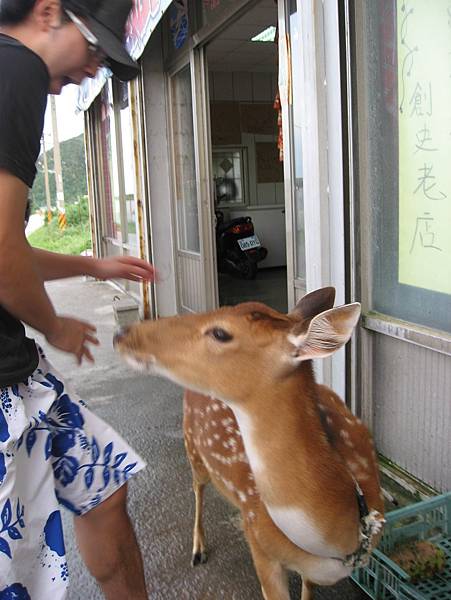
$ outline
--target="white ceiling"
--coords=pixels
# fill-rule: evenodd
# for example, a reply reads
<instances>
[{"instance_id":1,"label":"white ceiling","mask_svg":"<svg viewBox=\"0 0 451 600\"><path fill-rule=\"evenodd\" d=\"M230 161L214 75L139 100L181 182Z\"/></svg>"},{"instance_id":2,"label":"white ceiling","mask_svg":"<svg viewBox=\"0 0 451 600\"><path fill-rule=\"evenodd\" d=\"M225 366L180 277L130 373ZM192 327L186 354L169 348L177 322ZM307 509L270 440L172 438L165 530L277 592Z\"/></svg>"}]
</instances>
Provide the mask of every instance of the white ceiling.
<instances>
[{"instance_id":1,"label":"white ceiling","mask_svg":"<svg viewBox=\"0 0 451 600\"><path fill-rule=\"evenodd\" d=\"M268 27L277 25L277 5L274 0L261 0L256 6L249 11L240 19L218 35L208 46L207 51L209 70L218 71L277 72L277 45L273 43L251 42L251 38L258 34Z\"/></svg>"}]
</instances>

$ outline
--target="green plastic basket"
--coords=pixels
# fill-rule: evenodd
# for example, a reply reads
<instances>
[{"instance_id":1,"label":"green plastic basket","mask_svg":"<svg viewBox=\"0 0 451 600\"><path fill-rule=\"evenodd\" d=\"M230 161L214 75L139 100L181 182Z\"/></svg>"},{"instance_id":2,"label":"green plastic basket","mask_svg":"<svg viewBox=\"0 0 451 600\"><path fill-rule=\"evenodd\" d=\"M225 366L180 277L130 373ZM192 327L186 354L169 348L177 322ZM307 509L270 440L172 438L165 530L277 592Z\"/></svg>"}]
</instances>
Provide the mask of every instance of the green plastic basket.
<instances>
[{"instance_id":1,"label":"green plastic basket","mask_svg":"<svg viewBox=\"0 0 451 600\"><path fill-rule=\"evenodd\" d=\"M373 600L451 600L451 492L385 514L387 521L384 529L384 533L378 548L373 551L368 566L354 571L352 578ZM446 555L446 568L443 573L427 580L413 583L409 575L387 556L398 544L416 540L427 540L442 548Z\"/></svg>"}]
</instances>

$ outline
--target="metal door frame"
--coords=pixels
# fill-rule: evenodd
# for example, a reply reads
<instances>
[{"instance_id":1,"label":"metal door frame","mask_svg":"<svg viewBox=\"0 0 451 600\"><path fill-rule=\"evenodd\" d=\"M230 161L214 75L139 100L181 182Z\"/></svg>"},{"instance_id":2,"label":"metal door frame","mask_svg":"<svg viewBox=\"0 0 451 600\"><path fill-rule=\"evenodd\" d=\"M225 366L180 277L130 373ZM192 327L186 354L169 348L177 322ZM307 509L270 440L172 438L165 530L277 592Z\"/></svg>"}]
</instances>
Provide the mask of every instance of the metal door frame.
<instances>
[{"instance_id":1,"label":"metal door frame","mask_svg":"<svg viewBox=\"0 0 451 600\"><path fill-rule=\"evenodd\" d=\"M336 305L352 299L346 293L345 266L345 248L343 149L339 13L338 4L333 0L297 0L300 15L303 57L299 57L305 92L300 100L304 123L303 132L303 176L305 233L306 273L305 280L297 276L296 257L297 245L295 223L293 131L290 111L291 95L291 64L295 57L290 57L289 0L279 0L279 49L280 73L285 75L286 81L281 78L280 84L287 86L282 104L284 129L285 183L287 237L287 272L289 308L293 307L304 293L327 285L334 285L337 292ZM316 369L318 379L335 389L343 398L346 394L346 360L345 351L341 350L329 359L318 362Z\"/></svg>"}]
</instances>

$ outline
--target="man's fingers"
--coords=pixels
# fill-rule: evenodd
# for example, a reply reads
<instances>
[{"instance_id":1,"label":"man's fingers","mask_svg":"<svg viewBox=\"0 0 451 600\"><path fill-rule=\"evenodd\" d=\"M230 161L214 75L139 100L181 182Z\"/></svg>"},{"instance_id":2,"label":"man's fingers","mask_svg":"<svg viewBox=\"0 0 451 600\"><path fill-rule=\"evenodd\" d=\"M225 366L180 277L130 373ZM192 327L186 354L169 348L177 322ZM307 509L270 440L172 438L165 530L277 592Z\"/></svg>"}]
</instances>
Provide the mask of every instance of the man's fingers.
<instances>
[{"instance_id":1,"label":"man's fingers","mask_svg":"<svg viewBox=\"0 0 451 600\"><path fill-rule=\"evenodd\" d=\"M120 262L128 267L128 271L127 276L136 276L142 279L155 279L155 271L154 266L142 259L135 257L121 257Z\"/></svg>"},{"instance_id":2,"label":"man's fingers","mask_svg":"<svg viewBox=\"0 0 451 600\"><path fill-rule=\"evenodd\" d=\"M85 334L85 337L86 341L91 343L94 345L99 345L100 343L97 337L95 337L89 334Z\"/></svg>"},{"instance_id":3,"label":"man's fingers","mask_svg":"<svg viewBox=\"0 0 451 600\"><path fill-rule=\"evenodd\" d=\"M85 345L83 348L82 355L82 356L86 357L90 362L94 363L94 359L93 356L90 351Z\"/></svg>"},{"instance_id":4,"label":"man's fingers","mask_svg":"<svg viewBox=\"0 0 451 600\"><path fill-rule=\"evenodd\" d=\"M87 346L83 346L79 352L77 354L77 359L78 365L81 365L84 357L90 361L90 362L95 363L94 358Z\"/></svg>"},{"instance_id":5,"label":"man's fingers","mask_svg":"<svg viewBox=\"0 0 451 600\"><path fill-rule=\"evenodd\" d=\"M134 277L139 279L140 280L153 280L155 276L154 270L145 269L138 266L136 266L132 269L130 269L129 273L129 277Z\"/></svg>"}]
</instances>

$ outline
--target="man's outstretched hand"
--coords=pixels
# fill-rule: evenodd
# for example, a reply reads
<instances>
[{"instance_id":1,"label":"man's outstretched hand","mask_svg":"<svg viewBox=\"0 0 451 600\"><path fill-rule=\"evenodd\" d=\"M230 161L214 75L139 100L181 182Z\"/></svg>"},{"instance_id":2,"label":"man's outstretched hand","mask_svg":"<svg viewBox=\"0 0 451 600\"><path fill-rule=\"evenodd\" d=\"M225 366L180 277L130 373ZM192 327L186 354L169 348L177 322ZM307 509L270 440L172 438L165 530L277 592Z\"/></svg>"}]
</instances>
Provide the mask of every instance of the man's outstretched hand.
<instances>
[{"instance_id":1,"label":"man's outstretched hand","mask_svg":"<svg viewBox=\"0 0 451 600\"><path fill-rule=\"evenodd\" d=\"M90 346L99 344L96 334L96 328L87 322L73 318L61 316L56 316L52 326L51 331L47 332L46 338L49 343L58 349L75 355L79 364L85 359L94 362ZM89 259L89 268L85 268L85 273L101 280L112 279L125 279L139 282L156 281L156 272L153 266L146 261L139 258L118 256L101 259Z\"/></svg>"},{"instance_id":2,"label":"man's outstretched hand","mask_svg":"<svg viewBox=\"0 0 451 600\"><path fill-rule=\"evenodd\" d=\"M111 257L103 259L94 259L89 275L101 280L112 279L125 279L138 282L145 281L155 281L157 277L155 268L148 262L140 258L129 256L120 256L116 257Z\"/></svg>"},{"instance_id":3,"label":"man's outstretched hand","mask_svg":"<svg viewBox=\"0 0 451 600\"><path fill-rule=\"evenodd\" d=\"M57 316L52 331L46 335L47 341L53 346L61 350L75 355L80 365L84 357L93 363L95 361L92 355L88 344L98 345L99 342L96 336L96 328L87 322L68 317Z\"/></svg>"}]
</instances>

